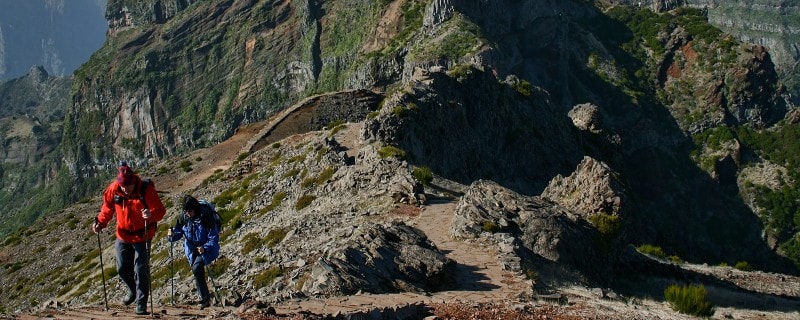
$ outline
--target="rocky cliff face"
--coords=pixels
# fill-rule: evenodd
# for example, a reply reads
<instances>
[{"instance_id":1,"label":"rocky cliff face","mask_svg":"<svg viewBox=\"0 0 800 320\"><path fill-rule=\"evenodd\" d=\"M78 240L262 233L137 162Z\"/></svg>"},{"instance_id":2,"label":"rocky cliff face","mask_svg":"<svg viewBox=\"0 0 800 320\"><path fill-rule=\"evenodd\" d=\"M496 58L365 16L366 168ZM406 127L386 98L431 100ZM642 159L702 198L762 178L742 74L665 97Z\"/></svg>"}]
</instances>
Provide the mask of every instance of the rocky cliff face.
<instances>
[{"instance_id":1,"label":"rocky cliff face","mask_svg":"<svg viewBox=\"0 0 800 320\"><path fill-rule=\"evenodd\" d=\"M0 235L33 221L44 207L35 204L30 201L32 195L51 185L62 165L58 159L58 148L62 132L62 119L67 103L67 98L71 79L50 76L43 67L37 66L30 69L29 73L24 77L0 83L0 159L0 197L6 208L0 215L3 221L0 225Z\"/></svg>"},{"instance_id":2,"label":"rocky cliff face","mask_svg":"<svg viewBox=\"0 0 800 320\"><path fill-rule=\"evenodd\" d=\"M743 41L763 46L769 49L770 56L782 78L786 79L786 84L794 95L793 102L798 105L800 93L800 76L798 72L798 65L800 61L800 26L796 25L800 18L800 5L791 1L783 1L776 3L753 3L742 1L737 1L729 3L718 3L709 9L709 21L723 30L736 36Z\"/></svg>"},{"instance_id":3,"label":"rocky cliff face","mask_svg":"<svg viewBox=\"0 0 800 320\"><path fill-rule=\"evenodd\" d=\"M745 1L731 0L723 1L689 0L625 1L611 1L613 2L648 6L659 13L682 6L687 6L702 9L706 12L709 22L729 34L733 35L741 41L761 46L767 48L772 62L792 94L793 103L797 105L800 101L800 76L797 71L800 60L800 27L796 21L800 21L800 6L794 1Z\"/></svg>"},{"instance_id":4,"label":"rocky cliff face","mask_svg":"<svg viewBox=\"0 0 800 320\"><path fill-rule=\"evenodd\" d=\"M380 64L366 64L365 60L356 58L364 39L377 23L382 7L370 1L322 2L306 1L287 3L228 1L110 1L107 12L112 28L107 45L98 52L93 59L77 72L73 104L69 111L65 137L65 148L72 171L77 175L93 175L96 169L120 159L142 162L217 142L231 135L237 126L265 118L311 92L343 88L345 83L357 83L361 86L370 86L385 78L359 76L359 65L378 69ZM103 125L87 125L100 118Z\"/></svg>"}]
</instances>

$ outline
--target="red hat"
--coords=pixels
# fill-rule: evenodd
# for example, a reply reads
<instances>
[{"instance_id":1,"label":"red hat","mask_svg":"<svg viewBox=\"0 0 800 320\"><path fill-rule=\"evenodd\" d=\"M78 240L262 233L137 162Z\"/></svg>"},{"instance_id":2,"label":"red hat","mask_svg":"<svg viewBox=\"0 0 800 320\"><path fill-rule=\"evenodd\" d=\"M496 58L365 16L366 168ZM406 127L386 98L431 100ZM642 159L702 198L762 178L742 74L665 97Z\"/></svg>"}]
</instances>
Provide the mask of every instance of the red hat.
<instances>
[{"instance_id":1,"label":"red hat","mask_svg":"<svg viewBox=\"0 0 800 320\"><path fill-rule=\"evenodd\" d=\"M133 170L123 161L118 169L117 181L119 184L124 186L133 184L135 181L135 176Z\"/></svg>"}]
</instances>

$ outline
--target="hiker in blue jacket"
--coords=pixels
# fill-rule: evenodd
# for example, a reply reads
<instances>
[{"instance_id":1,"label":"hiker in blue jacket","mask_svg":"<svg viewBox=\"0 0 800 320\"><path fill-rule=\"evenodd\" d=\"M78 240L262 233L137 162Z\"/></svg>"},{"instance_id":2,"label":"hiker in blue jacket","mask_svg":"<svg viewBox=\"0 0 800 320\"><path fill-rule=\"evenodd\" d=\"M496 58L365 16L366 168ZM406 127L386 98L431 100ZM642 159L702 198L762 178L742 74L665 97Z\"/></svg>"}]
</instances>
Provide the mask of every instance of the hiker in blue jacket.
<instances>
[{"instance_id":1,"label":"hiker in blue jacket","mask_svg":"<svg viewBox=\"0 0 800 320\"><path fill-rule=\"evenodd\" d=\"M205 266L209 264L219 256L219 229L214 220L212 209L206 205L201 205L200 201L189 195L184 196L184 213L176 219L176 225L168 230L168 235L169 241L173 242L183 238L185 239L184 243L185 253L191 266L200 298L200 306L204 308L210 306L210 295L206 279L205 270Z\"/></svg>"}]
</instances>

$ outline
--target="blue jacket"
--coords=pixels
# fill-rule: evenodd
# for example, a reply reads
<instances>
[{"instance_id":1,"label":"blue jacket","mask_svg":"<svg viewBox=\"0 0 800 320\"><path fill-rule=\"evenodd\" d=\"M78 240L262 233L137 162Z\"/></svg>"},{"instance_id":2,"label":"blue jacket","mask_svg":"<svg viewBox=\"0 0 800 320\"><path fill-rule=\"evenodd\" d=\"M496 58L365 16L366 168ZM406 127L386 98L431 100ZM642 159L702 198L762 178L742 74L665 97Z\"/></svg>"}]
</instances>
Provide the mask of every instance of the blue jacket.
<instances>
[{"instance_id":1,"label":"blue jacket","mask_svg":"<svg viewBox=\"0 0 800 320\"><path fill-rule=\"evenodd\" d=\"M206 265L210 264L213 260L217 258L219 254L219 232L216 226L213 222L209 223L203 223L200 215L195 218L190 218L184 214L184 219L180 219L172 229L172 235L169 239L170 243L176 241L182 238L185 238L184 244L185 254L191 264L197 252L196 248L202 246L204 249L203 257Z\"/></svg>"}]
</instances>

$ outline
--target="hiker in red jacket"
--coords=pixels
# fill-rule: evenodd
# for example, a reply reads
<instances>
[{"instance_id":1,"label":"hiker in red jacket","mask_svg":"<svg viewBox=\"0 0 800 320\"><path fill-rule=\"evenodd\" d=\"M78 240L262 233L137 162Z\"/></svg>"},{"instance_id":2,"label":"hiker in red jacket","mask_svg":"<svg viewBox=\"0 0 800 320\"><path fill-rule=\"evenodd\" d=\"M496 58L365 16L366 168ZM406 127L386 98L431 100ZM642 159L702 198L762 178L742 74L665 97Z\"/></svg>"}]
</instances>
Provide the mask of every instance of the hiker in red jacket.
<instances>
[{"instance_id":1,"label":"hiker in red jacket","mask_svg":"<svg viewBox=\"0 0 800 320\"><path fill-rule=\"evenodd\" d=\"M137 303L136 314L146 314L149 285L149 242L155 236L158 222L164 217L166 210L159 197L154 185L148 181L142 181L124 161L118 169L118 176L105 190L103 196L103 203L95 222L92 226L92 231L98 233L107 226L115 212L117 221L116 232L116 238L117 270L120 277L129 289L128 295L122 300L122 304L129 305L135 300Z\"/></svg>"}]
</instances>

